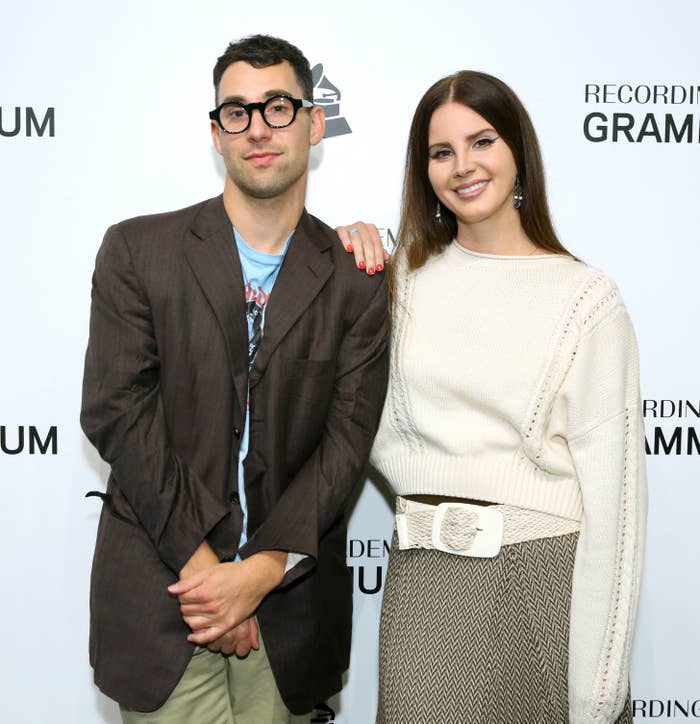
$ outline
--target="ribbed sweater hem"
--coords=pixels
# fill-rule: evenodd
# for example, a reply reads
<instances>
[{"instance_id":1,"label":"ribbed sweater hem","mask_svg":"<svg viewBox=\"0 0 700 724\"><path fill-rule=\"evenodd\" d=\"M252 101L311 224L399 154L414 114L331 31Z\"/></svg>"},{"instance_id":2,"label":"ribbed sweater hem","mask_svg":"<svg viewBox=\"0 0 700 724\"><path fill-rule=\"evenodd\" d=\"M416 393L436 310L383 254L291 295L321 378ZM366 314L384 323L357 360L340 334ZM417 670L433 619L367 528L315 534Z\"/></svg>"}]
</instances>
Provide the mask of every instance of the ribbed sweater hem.
<instances>
[{"instance_id":1,"label":"ribbed sweater hem","mask_svg":"<svg viewBox=\"0 0 700 724\"><path fill-rule=\"evenodd\" d=\"M582 502L578 480L546 473L525 458L516 457L510 460L494 460L492 455L483 462L470 457L432 455L421 452L398 457L384 457L373 455L372 463L387 480L394 481L392 488L397 495L428 494L469 498L522 507L580 521L582 517Z\"/></svg>"}]
</instances>

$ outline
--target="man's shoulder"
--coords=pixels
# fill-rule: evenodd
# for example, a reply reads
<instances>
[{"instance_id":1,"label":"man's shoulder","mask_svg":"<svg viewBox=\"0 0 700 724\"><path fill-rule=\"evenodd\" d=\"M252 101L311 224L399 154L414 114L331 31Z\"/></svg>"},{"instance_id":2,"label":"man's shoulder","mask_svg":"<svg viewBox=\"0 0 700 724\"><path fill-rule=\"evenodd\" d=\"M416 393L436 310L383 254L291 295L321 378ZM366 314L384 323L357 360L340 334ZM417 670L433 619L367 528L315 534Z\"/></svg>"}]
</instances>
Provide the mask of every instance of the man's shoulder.
<instances>
[{"instance_id":1,"label":"man's shoulder","mask_svg":"<svg viewBox=\"0 0 700 724\"><path fill-rule=\"evenodd\" d=\"M109 230L116 231L126 239L136 241L141 238L156 239L160 237L172 238L172 234L189 227L205 208L216 203L219 197L202 201L187 207L171 211L137 216L126 219L113 225Z\"/></svg>"}]
</instances>

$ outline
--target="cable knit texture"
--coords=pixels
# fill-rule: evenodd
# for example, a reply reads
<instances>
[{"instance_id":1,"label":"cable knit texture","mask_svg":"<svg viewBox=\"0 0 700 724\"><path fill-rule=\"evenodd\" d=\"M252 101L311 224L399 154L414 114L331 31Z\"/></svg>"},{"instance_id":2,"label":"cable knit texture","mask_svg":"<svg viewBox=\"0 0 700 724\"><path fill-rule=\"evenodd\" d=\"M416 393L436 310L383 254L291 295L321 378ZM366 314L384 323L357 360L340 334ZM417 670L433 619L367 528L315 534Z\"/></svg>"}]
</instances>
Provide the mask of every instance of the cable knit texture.
<instances>
[{"instance_id":1,"label":"cable knit texture","mask_svg":"<svg viewBox=\"0 0 700 724\"><path fill-rule=\"evenodd\" d=\"M600 271L560 255L515 257L475 254L454 243L414 273L406 273L405 262L399 258L390 386L371 460L400 496L421 493L473 498L532 509L578 520L581 525L574 570L570 619L569 674L570 721L574 724L606 724L615 720L626 702L630 650L640 579L646 516L646 481L636 341L633 328L616 286Z\"/></svg>"}]
</instances>

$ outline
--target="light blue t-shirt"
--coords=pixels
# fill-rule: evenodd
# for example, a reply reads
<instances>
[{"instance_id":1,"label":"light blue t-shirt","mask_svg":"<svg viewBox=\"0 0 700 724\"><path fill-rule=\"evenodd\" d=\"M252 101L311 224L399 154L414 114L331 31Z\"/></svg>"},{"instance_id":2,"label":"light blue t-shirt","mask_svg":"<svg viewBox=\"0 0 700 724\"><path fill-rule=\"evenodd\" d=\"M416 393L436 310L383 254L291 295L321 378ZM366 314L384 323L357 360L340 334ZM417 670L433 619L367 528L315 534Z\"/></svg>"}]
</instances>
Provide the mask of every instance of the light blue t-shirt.
<instances>
[{"instance_id":1,"label":"light blue t-shirt","mask_svg":"<svg viewBox=\"0 0 700 724\"><path fill-rule=\"evenodd\" d=\"M292 234L286 240L283 251L279 254L268 254L249 247L234 226L234 233L243 275L246 303L246 314L248 330L248 359L249 371L252 366L263 335L266 306L278 275L290 242ZM239 547L243 546L247 540L247 508L245 492L243 463L248 453L249 433L248 399L246 400L245 419L238 460L238 491L243 517L243 523Z\"/></svg>"}]
</instances>

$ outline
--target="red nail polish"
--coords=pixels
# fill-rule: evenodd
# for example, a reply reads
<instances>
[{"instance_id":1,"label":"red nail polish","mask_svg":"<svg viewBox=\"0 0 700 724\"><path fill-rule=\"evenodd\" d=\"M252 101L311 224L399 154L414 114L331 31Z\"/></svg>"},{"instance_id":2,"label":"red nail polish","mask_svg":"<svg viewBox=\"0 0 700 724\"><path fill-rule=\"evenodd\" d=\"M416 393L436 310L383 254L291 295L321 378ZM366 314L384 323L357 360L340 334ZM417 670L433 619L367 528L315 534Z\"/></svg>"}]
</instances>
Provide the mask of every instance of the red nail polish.
<instances>
[{"instance_id":1,"label":"red nail polish","mask_svg":"<svg viewBox=\"0 0 700 724\"><path fill-rule=\"evenodd\" d=\"M361 270L364 270L365 268L365 262L361 260L358 264L358 268Z\"/></svg>"},{"instance_id":2,"label":"red nail polish","mask_svg":"<svg viewBox=\"0 0 700 724\"><path fill-rule=\"evenodd\" d=\"M346 247L346 249L348 253L352 253L354 250L351 244Z\"/></svg>"},{"instance_id":3,"label":"red nail polish","mask_svg":"<svg viewBox=\"0 0 700 724\"><path fill-rule=\"evenodd\" d=\"M383 265L381 264L377 264L376 269L377 272L379 272L383 270Z\"/></svg>"},{"instance_id":4,"label":"red nail polish","mask_svg":"<svg viewBox=\"0 0 700 724\"><path fill-rule=\"evenodd\" d=\"M375 269L372 267L370 267L367 271L368 274L370 275L374 275L375 273Z\"/></svg>"}]
</instances>

